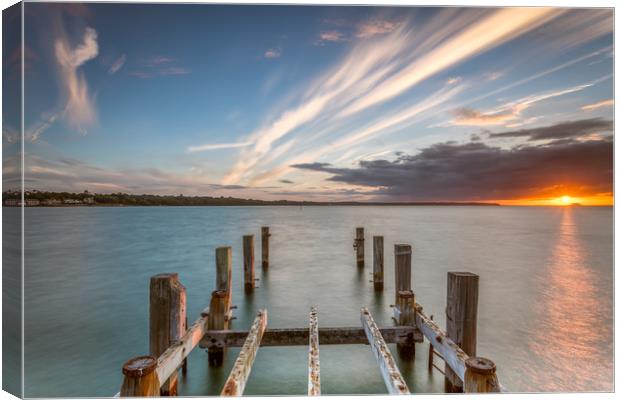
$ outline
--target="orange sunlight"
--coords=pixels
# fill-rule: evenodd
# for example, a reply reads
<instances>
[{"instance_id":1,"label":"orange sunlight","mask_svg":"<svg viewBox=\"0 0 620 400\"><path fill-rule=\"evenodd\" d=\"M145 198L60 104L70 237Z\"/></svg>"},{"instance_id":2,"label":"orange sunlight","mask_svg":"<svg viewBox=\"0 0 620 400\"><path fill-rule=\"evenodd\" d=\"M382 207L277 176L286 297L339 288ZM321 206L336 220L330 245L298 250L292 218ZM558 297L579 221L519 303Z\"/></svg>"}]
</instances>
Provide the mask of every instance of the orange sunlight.
<instances>
[{"instance_id":1,"label":"orange sunlight","mask_svg":"<svg viewBox=\"0 0 620 400\"><path fill-rule=\"evenodd\" d=\"M595 195L574 197L569 195L563 195L558 197L546 198L542 198L503 200L493 200L492 202L498 203L502 205L537 206L569 206L573 205L592 206L613 206L614 202L613 194L609 193Z\"/></svg>"}]
</instances>

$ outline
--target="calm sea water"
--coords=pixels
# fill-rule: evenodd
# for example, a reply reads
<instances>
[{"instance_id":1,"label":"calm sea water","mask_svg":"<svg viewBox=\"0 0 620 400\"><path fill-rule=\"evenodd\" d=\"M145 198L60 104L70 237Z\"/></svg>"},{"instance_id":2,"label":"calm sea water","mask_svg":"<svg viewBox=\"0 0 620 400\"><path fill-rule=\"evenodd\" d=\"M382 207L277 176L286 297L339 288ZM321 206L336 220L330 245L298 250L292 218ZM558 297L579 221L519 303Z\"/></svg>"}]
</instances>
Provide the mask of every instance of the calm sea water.
<instances>
[{"instance_id":1,"label":"calm sea water","mask_svg":"<svg viewBox=\"0 0 620 400\"><path fill-rule=\"evenodd\" d=\"M446 207L139 207L131 208L26 208L25 335L25 396L112 396L120 389L122 363L130 357L148 353L148 277L161 272L177 272L186 288L190 324L207 304L215 283L215 247L225 245L233 246L233 302L239 306L232 328L247 329L259 308L269 309L269 327L306 327L310 305L318 305L320 326L359 326L359 307L368 306L379 324L392 325L390 304L393 298L393 243L413 244L413 289L419 302L443 327L447 271L470 271L480 275L478 354L495 360L501 382L509 391L609 391L613 389L613 255L612 208ZM387 392L370 350L366 345L321 346L322 391L326 394L379 394ZM307 389L307 349L303 347L260 348L245 394L305 394ZM180 382L181 395L218 395L239 350L230 349L224 367L208 369L206 353L196 348L189 358L189 374ZM260 286L251 297L242 294L242 234L256 234L257 261L260 256L260 225L271 226L271 266L267 274L256 263ZM397 362L412 392L442 392L443 375L427 370L428 344L418 345L415 363ZM372 235L385 235L386 289L377 295L368 279L372 268ZM366 270L357 271L352 245L356 225L366 227Z\"/></svg>"}]
</instances>

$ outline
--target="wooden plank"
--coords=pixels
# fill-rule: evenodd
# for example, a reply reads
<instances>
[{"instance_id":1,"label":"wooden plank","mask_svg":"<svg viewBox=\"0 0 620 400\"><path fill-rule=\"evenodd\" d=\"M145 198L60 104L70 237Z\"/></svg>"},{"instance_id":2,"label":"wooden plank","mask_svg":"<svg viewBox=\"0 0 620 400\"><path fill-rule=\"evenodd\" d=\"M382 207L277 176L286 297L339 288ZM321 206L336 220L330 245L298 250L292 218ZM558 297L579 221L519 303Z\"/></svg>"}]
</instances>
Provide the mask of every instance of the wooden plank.
<instances>
[{"instance_id":1,"label":"wooden plank","mask_svg":"<svg viewBox=\"0 0 620 400\"><path fill-rule=\"evenodd\" d=\"M363 328L359 327L318 327L320 345L365 344L369 344ZM309 339L309 332L307 328L286 328L282 329L266 329L260 346L307 346ZM206 332L200 343L200 348L219 347L242 347L249 331L241 330L222 330L210 331ZM418 329L412 326L393 326L379 328L386 343L406 343L423 342L423 335Z\"/></svg>"},{"instance_id":2,"label":"wooden plank","mask_svg":"<svg viewBox=\"0 0 620 400\"><path fill-rule=\"evenodd\" d=\"M310 312L309 331L309 345L308 368L308 396L318 396L321 394L320 381L320 370L319 347L319 342L318 319L316 307L313 307Z\"/></svg>"},{"instance_id":3,"label":"wooden plank","mask_svg":"<svg viewBox=\"0 0 620 400\"><path fill-rule=\"evenodd\" d=\"M479 280L478 275L467 272L448 272L447 277L446 333L461 349L471 357L476 356L478 288ZM448 368L446 368L445 391L449 393L457 392L463 392L463 382Z\"/></svg>"},{"instance_id":4,"label":"wooden plank","mask_svg":"<svg viewBox=\"0 0 620 400\"><path fill-rule=\"evenodd\" d=\"M410 394L409 390L395 362L387 345L367 308L362 308L361 313L361 322L374 355L382 374L384 382L390 394Z\"/></svg>"},{"instance_id":5,"label":"wooden plank","mask_svg":"<svg viewBox=\"0 0 620 400\"><path fill-rule=\"evenodd\" d=\"M186 326L186 291L182 284L179 282L177 273L164 273L153 276L150 280L149 333L149 351L150 355L157 358L172 344L178 341L185 332ZM162 395L176 395L177 389L178 378L175 372L166 383L162 381L161 390Z\"/></svg>"},{"instance_id":6,"label":"wooden plank","mask_svg":"<svg viewBox=\"0 0 620 400\"><path fill-rule=\"evenodd\" d=\"M244 389L260 344L262 337L267 325L267 310L260 310L252 325L245 342L237 358L230 374L224 386L220 396L239 396L243 395Z\"/></svg>"},{"instance_id":7,"label":"wooden plank","mask_svg":"<svg viewBox=\"0 0 620 400\"><path fill-rule=\"evenodd\" d=\"M196 320L193 324L182 337L179 342L171 346L158 358L156 372L160 382L165 382L182 364L184 360L198 344L207 331L208 316L204 316Z\"/></svg>"},{"instance_id":8,"label":"wooden plank","mask_svg":"<svg viewBox=\"0 0 620 400\"><path fill-rule=\"evenodd\" d=\"M244 276L244 288L246 293L252 292L255 286L254 261L254 235L244 235L243 238L243 254Z\"/></svg>"},{"instance_id":9,"label":"wooden plank","mask_svg":"<svg viewBox=\"0 0 620 400\"><path fill-rule=\"evenodd\" d=\"M448 337L446 332L441 329L435 322L422 311L422 307L416 304L416 310L415 314L416 324L418 328L429 341L437 353L441 355L446 363L462 381L466 368L465 363L469 356L452 340Z\"/></svg>"},{"instance_id":10,"label":"wooden plank","mask_svg":"<svg viewBox=\"0 0 620 400\"><path fill-rule=\"evenodd\" d=\"M373 281L374 289L378 291L383 290L384 284L384 243L383 236L373 236Z\"/></svg>"}]
</instances>

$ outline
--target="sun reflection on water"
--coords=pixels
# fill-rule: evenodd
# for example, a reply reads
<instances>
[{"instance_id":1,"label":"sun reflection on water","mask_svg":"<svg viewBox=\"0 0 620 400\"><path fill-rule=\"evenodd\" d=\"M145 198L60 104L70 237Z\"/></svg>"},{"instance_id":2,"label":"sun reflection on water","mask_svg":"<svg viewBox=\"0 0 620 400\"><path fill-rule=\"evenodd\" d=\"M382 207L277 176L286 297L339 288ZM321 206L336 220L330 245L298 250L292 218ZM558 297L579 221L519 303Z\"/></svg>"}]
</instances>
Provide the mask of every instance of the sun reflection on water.
<instances>
[{"instance_id":1,"label":"sun reflection on water","mask_svg":"<svg viewBox=\"0 0 620 400\"><path fill-rule=\"evenodd\" d=\"M587 259L584 248L579 239L575 220L575 209L567 208L562 211L559 234L555 245L540 299L535 305L539 314L547 316L533 331L534 338L528 341L531 350L539 358L536 362L539 366L530 377L539 382L533 382L532 386L542 388L546 391L570 391L583 390L588 387L598 387L608 381L611 386L611 379L601 374L606 370L599 365L605 347L600 343L609 343L612 337L606 324L601 323L604 319L605 307L597 296L596 272L585 264Z\"/></svg>"}]
</instances>

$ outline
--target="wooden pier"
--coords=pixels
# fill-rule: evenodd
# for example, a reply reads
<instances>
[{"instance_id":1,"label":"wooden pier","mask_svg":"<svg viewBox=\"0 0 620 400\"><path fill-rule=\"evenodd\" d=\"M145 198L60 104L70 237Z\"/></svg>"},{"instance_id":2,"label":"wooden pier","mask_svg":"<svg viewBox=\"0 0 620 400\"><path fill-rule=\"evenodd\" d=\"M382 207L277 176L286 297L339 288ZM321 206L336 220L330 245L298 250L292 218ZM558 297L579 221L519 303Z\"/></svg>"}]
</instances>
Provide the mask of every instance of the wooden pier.
<instances>
[{"instance_id":1,"label":"wooden pier","mask_svg":"<svg viewBox=\"0 0 620 400\"><path fill-rule=\"evenodd\" d=\"M186 290L180 282L177 273L164 273L153 276L150 282L150 309L149 354L131 358L122 367L122 385L117 397L176 396L178 389L178 373L186 373L188 355L197 347L206 349L209 368L221 368L228 347L241 347L239 354L221 390L221 396L239 396L243 393L259 348L266 346L308 346L308 396L321 395L319 345L367 344L373 354L389 394L411 394L387 344L396 344L398 357L405 362L413 362L417 345L429 341L429 373L436 369L445 375L445 391L449 393L460 392L474 393L499 392L500 386L493 361L476 355L478 290L479 276L468 272L449 272L447 277L446 330L441 329L423 310L412 290L412 247L408 244L394 244L395 301L393 306L395 326L377 326L369 310L362 306L360 312L360 326L346 327L319 327L319 310L315 307L310 308L308 327L268 329L268 310L257 310L256 318L247 331L230 329L234 308L232 301L232 247L217 247L215 260L216 280L209 305L191 326L187 327L186 306ZM242 241L243 247L244 289L247 295L256 289L254 274L254 235L244 235ZM373 236L373 286L376 291L383 291L383 236ZM364 269L364 227L357 227L354 242L356 266ZM261 265L264 271L269 267L269 227L261 227ZM443 369L434 362L436 356L445 362Z\"/></svg>"}]
</instances>

